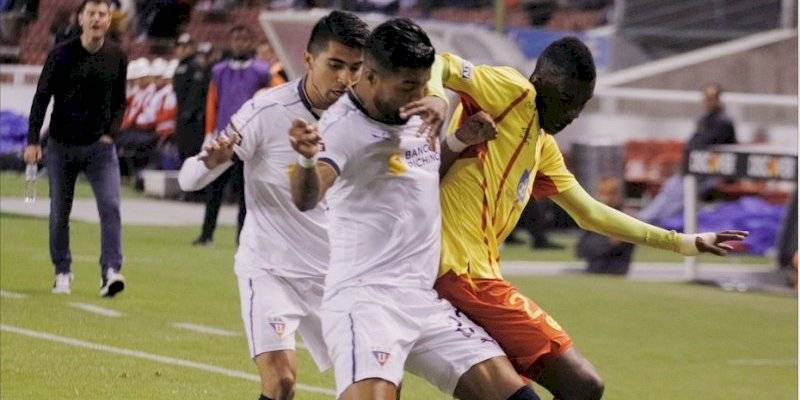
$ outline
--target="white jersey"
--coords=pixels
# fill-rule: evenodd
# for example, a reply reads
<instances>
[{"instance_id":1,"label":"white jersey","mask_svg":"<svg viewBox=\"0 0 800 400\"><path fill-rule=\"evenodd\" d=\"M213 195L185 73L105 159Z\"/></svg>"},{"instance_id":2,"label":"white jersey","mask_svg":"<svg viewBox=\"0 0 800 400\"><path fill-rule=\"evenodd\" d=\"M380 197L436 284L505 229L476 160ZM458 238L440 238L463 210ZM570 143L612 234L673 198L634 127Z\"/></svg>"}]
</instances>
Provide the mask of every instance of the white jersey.
<instances>
[{"instance_id":1,"label":"white jersey","mask_svg":"<svg viewBox=\"0 0 800 400\"><path fill-rule=\"evenodd\" d=\"M311 107L302 89L303 80L296 80L272 89L264 94L246 102L232 118L228 129L235 128L242 136L241 143L233 149L244 164L245 198L247 211L235 260L235 269L238 276L245 278L263 275L264 270L283 277L296 278L322 276L326 273L328 262L327 222L323 204L312 210L300 212L292 201L289 183L289 169L296 164L297 154L290 145L288 135L293 119L300 118L312 123L318 118Z\"/></svg>"},{"instance_id":2,"label":"white jersey","mask_svg":"<svg viewBox=\"0 0 800 400\"><path fill-rule=\"evenodd\" d=\"M387 125L372 119L363 111L352 93L348 93L326 111L321 120L319 129L325 146L318 159L329 164L340 174L326 194L329 210L330 265L326 282L326 299L344 287L375 285L384 285L400 287L432 288L438 270L441 229L439 195L439 174L440 156L437 149L430 147L426 137L417 135L421 120L415 116L405 125Z\"/></svg>"}]
</instances>

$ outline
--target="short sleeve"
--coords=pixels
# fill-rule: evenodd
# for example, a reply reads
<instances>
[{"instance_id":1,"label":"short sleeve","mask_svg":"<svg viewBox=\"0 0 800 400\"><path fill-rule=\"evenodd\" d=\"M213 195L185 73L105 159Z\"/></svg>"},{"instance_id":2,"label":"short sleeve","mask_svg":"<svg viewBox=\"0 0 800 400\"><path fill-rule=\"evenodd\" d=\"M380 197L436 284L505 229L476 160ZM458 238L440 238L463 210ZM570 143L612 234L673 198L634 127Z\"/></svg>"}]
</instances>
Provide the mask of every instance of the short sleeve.
<instances>
[{"instance_id":1,"label":"short sleeve","mask_svg":"<svg viewBox=\"0 0 800 400\"><path fill-rule=\"evenodd\" d=\"M231 120L225 132L227 134L234 132L240 134L241 140L238 145L234 146L234 151L240 160L247 161L252 159L254 155L261 145L264 139L264 128L261 123L262 118L259 117L260 112L266 107L257 107L255 100L251 99L244 104L231 118Z\"/></svg>"},{"instance_id":2,"label":"short sleeve","mask_svg":"<svg viewBox=\"0 0 800 400\"><path fill-rule=\"evenodd\" d=\"M475 66L470 62L450 53L443 53L439 57L442 63L442 82L445 87L458 93L467 109L475 111L479 109L495 117L499 115L510 106L534 91L532 84L516 70L510 67L503 67L484 65Z\"/></svg>"},{"instance_id":3,"label":"short sleeve","mask_svg":"<svg viewBox=\"0 0 800 400\"><path fill-rule=\"evenodd\" d=\"M543 143L541 154L541 159L534 183L533 188L533 198L540 199L555 195L566 191L578 185L578 183L574 176L566 167L563 156L553 136L545 133L542 137Z\"/></svg>"},{"instance_id":4,"label":"short sleeve","mask_svg":"<svg viewBox=\"0 0 800 400\"><path fill-rule=\"evenodd\" d=\"M320 133L322 141L322 149L318 156L318 160L328 164L336 171L337 175L341 175L342 171L346 168L349 160L354 156L357 146L353 139L355 135L348 131L346 124L340 119L329 123L323 115L323 119L320 124Z\"/></svg>"}]
</instances>

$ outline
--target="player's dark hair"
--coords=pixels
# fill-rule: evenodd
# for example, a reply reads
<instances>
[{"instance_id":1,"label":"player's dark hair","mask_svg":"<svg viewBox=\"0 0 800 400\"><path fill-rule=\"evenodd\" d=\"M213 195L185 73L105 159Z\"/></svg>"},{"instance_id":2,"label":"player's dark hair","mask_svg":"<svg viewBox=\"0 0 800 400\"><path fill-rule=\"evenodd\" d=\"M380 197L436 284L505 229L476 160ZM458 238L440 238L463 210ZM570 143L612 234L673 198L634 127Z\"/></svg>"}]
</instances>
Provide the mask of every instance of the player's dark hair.
<instances>
[{"instance_id":1,"label":"player's dark hair","mask_svg":"<svg viewBox=\"0 0 800 400\"><path fill-rule=\"evenodd\" d=\"M77 10L77 14L81 14L87 5L88 4L90 3L105 4L110 10L111 6L111 1L109 0L83 0L80 4Z\"/></svg>"},{"instance_id":2,"label":"player's dark hair","mask_svg":"<svg viewBox=\"0 0 800 400\"><path fill-rule=\"evenodd\" d=\"M237 24L230 28L229 33L231 35L241 32L245 33L251 36L253 35L253 31L247 26L242 24Z\"/></svg>"},{"instance_id":3,"label":"player's dark hair","mask_svg":"<svg viewBox=\"0 0 800 400\"><path fill-rule=\"evenodd\" d=\"M435 50L427 34L414 22L406 18L396 18L385 22L375 28L368 38L366 43L365 60L380 71L392 71L402 68L416 69L421 68L429 68L435 60Z\"/></svg>"},{"instance_id":4,"label":"player's dark hair","mask_svg":"<svg viewBox=\"0 0 800 400\"><path fill-rule=\"evenodd\" d=\"M342 11L335 10L319 20L313 27L307 46L307 51L315 55L327 49L329 41L334 41L350 48L359 49L363 48L369 34L369 29L368 25L355 15L351 13Z\"/></svg>"},{"instance_id":5,"label":"player's dark hair","mask_svg":"<svg viewBox=\"0 0 800 400\"><path fill-rule=\"evenodd\" d=\"M565 37L554 42L547 46L537 59L537 63L534 71L534 75L542 76L546 75L553 76L560 76L566 78L572 78L582 82L593 82L596 78L596 68L591 53L584 43L574 37Z\"/></svg>"}]
</instances>

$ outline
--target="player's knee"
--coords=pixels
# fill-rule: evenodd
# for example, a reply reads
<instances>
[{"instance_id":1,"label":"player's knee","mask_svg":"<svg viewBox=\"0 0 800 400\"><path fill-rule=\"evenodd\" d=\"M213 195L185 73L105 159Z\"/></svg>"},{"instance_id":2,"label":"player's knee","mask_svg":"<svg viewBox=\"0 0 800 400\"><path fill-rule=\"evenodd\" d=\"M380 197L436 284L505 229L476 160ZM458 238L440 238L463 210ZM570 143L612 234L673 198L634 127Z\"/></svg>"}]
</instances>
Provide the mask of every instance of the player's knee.
<instances>
[{"instance_id":1,"label":"player's knee","mask_svg":"<svg viewBox=\"0 0 800 400\"><path fill-rule=\"evenodd\" d=\"M295 385L296 383L294 375L289 373L279 375L277 378L276 383L276 390L278 393L277 399L284 400L290 400L294 398Z\"/></svg>"},{"instance_id":2,"label":"player's knee","mask_svg":"<svg viewBox=\"0 0 800 400\"><path fill-rule=\"evenodd\" d=\"M262 382L262 389L264 393L268 393L272 397L268 397L272 400L292 400L294 396L296 380L294 375L289 371L284 372L277 372L268 380Z\"/></svg>"}]
</instances>

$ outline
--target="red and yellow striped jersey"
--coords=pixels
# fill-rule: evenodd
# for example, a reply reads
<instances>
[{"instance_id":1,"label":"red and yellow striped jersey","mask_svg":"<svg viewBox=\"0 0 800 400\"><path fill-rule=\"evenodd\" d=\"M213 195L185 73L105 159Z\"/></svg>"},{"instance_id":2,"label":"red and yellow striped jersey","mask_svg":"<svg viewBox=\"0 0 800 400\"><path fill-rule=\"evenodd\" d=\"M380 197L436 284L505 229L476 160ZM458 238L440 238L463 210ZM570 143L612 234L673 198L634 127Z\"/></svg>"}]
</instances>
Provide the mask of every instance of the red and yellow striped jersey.
<instances>
[{"instance_id":1,"label":"red and yellow striped jersey","mask_svg":"<svg viewBox=\"0 0 800 400\"><path fill-rule=\"evenodd\" d=\"M476 66L454 55L445 53L439 56L437 62L442 63L442 82L445 87L458 93L461 100L449 128L449 134L453 133L464 117L481 110L491 115L497 125L498 134L495 140L466 149L441 180L442 238L442 254L439 275L443 275L449 271L479 279L502 279L499 269L499 246L514 228L524 207L531 196L542 198L566 191L578 184L573 175L567 170L561 153L553 137L540 130L535 102L536 90L526 77L511 67Z\"/></svg>"}]
</instances>

